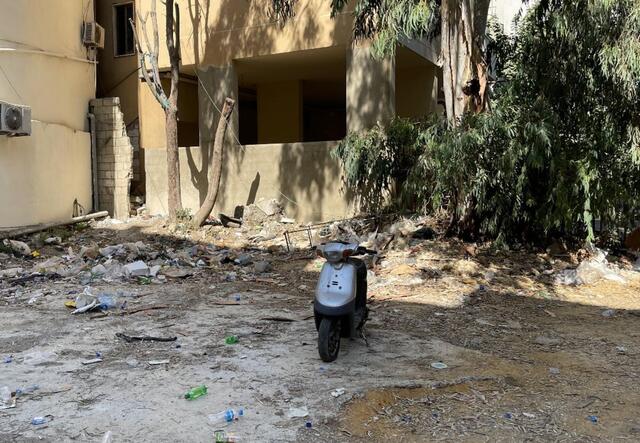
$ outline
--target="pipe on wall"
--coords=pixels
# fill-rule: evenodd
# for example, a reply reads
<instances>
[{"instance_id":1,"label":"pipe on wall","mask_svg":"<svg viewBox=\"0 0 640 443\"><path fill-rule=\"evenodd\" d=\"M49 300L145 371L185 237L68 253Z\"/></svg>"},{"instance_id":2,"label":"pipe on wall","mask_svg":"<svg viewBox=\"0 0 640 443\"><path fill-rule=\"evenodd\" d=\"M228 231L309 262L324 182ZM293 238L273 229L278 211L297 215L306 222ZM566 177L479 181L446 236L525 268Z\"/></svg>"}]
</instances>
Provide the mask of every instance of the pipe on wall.
<instances>
[{"instance_id":1,"label":"pipe on wall","mask_svg":"<svg viewBox=\"0 0 640 443\"><path fill-rule=\"evenodd\" d=\"M95 116L92 112L87 114L89 121L90 126L91 142L91 150L92 172L92 197L93 211L97 211L99 207L98 177L97 143L96 136L96 125Z\"/></svg>"}]
</instances>

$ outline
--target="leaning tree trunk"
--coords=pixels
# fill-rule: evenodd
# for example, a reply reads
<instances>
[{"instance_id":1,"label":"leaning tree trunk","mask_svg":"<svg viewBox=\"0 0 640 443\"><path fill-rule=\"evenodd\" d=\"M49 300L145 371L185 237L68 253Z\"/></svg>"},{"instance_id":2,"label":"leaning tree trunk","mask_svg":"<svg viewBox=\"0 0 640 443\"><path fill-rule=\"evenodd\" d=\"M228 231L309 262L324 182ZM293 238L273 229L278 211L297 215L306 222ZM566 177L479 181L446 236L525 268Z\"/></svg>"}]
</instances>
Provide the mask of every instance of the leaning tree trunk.
<instances>
[{"instance_id":1,"label":"leaning tree trunk","mask_svg":"<svg viewBox=\"0 0 640 443\"><path fill-rule=\"evenodd\" d=\"M167 45L171 68L171 87L170 94L168 98L168 106L165 110L166 122L167 167L168 179L168 204L169 216L171 220L177 219L177 211L182 209L180 180L179 159L178 134L178 102L179 80L180 56L180 42L179 37L180 27L179 10L176 4L175 13L175 28L174 30L173 0L166 0L166 31Z\"/></svg>"},{"instance_id":2,"label":"leaning tree trunk","mask_svg":"<svg viewBox=\"0 0 640 443\"><path fill-rule=\"evenodd\" d=\"M452 126L459 124L465 112L477 113L486 110L488 106L488 72L482 48L487 21L490 0L442 0L441 7L441 22L442 26L441 41L443 68L443 88L445 95L446 116Z\"/></svg>"},{"instance_id":3,"label":"leaning tree trunk","mask_svg":"<svg viewBox=\"0 0 640 443\"><path fill-rule=\"evenodd\" d=\"M225 136L229 121L235 105L235 101L230 98L226 98L215 136L214 143L213 154L210 161L208 177L209 184L206 197L200 208L194 217L193 222L195 226L201 226L205 223L211 212L217 199L222 169L224 142Z\"/></svg>"}]
</instances>

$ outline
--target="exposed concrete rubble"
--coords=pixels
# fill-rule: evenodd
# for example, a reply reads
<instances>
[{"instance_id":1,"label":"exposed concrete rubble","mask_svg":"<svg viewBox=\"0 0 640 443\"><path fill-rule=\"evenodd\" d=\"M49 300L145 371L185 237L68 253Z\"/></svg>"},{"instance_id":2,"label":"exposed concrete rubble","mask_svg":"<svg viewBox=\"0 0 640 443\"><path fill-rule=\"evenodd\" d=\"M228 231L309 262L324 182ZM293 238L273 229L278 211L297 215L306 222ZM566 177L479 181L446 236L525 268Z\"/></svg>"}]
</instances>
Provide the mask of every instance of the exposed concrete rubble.
<instances>
[{"instance_id":1,"label":"exposed concrete rubble","mask_svg":"<svg viewBox=\"0 0 640 443\"><path fill-rule=\"evenodd\" d=\"M0 311L3 375L0 386L8 388L0 440L93 441L111 431L114 441L179 441L188 433L192 441L210 441L215 429L207 417L229 408L243 407L246 414L225 429L247 441L378 441L473 440L481 434L491 440L529 438L597 441L625 435L634 440L640 396L628 386L628 375L638 372L636 329L640 307L640 273L634 259L602 255L602 251L501 251L488 244L467 244L439 236L436 221L427 218L357 219L305 226L282 222L286 216L278 205L268 202L247 206L239 227L208 226L194 231L187 225L167 225L164 220L139 217L124 223L112 220L16 239L20 244L3 243L0 252ZM330 238L358 242L380 253L367 259L370 317L367 327L368 347L362 340L344 341L339 360L331 364L322 363L318 357L311 301L322 261L310 247ZM185 392L205 384L210 393L192 402L183 399ZM560 284L571 273L583 276L580 286ZM587 281L583 274L594 269L608 271ZM33 417L45 417L45 425L30 425ZM165 425L169 409L176 424ZM291 232L289 253L284 233ZM598 416L595 427L587 416Z\"/></svg>"}]
</instances>

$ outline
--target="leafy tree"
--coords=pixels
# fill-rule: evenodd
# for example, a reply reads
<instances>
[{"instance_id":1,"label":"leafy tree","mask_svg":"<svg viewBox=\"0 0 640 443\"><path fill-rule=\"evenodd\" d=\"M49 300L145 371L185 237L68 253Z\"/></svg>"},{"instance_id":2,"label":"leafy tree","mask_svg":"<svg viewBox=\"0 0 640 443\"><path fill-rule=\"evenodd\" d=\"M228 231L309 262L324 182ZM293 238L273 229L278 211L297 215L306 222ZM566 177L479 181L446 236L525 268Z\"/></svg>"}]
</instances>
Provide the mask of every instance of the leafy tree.
<instances>
[{"instance_id":1,"label":"leafy tree","mask_svg":"<svg viewBox=\"0 0 640 443\"><path fill-rule=\"evenodd\" d=\"M388 128L374 128L375 137L350 135L336 152L347 170L347 182L362 193L373 185L389 190L387 177L394 179L393 167L398 161L387 162L388 168L371 167L380 164L379 159L394 159L408 150L416 161L406 175L402 189L405 201L414 200L428 210L445 208L451 215L451 233L500 237L506 240L538 240L551 235L574 235L583 239L593 239L592 222L597 216L612 228L627 225L638 219L640 203L640 4L635 0L542 0L524 17L513 40L498 35L492 41L505 64L499 69L505 81L496 86L491 113L465 114L455 128L438 119L421 122L395 122ZM412 127L402 132L416 136L400 138L393 137L397 125Z\"/></svg>"}]
</instances>

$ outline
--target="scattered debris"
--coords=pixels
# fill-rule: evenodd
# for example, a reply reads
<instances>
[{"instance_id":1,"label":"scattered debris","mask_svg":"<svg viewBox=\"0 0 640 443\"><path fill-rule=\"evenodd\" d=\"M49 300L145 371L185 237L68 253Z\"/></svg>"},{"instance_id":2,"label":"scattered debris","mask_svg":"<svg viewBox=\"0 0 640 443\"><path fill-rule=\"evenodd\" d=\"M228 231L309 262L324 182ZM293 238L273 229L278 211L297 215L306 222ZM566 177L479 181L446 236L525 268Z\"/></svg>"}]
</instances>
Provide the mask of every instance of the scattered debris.
<instances>
[{"instance_id":1,"label":"scattered debris","mask_svg":"<svg viewBox=\"0 0 640 443\"><path fill-rule=\"evenodd\" d=\"M55 237L50 237L45 239L44 242L45 244L52 245L59 245L62 243L62 239L58 236L53 236Z\"/></svg>"},{"instance_id":2,"label":"scattered debris","mask_svg":"<svg viewBox=\"0 0 640 443\"><path fill-rule=\"evenodd\" d=\"M431 365L432 368L440 370L445 369L449 368L447 367L449 366L442 362L437 361L439 362L432 362Z\"/></svg>"},{"instance_id":3,"label":"scattered debris","mask_svg":"<svg viewBox=\"0 0 640 443\"><path fill-rule=\"evenodd\" d=\"M39 416L35 417L33 417L31 421L31 424L37 426L45 424L48 420L47 419L48 416L45 417Z\"/></svg>"},{"instance_id":4,"label":"scattered debris","mask_svg":"<svg viewBox=\"0 0 640 443\"><path fill-rule=\"evenodd\" d=\"M0 390L0 409L4 409L15 408L16 404L16 397L12 396L12 392L7 386L3 386Z\"/></svg>"},{"instance_id":5,"label":"scattered debris","mask_svg":"<svg viewBox=\"0 0 640 443\"><path fill-rule=\"evenodd\" d=\"M614 317L616 314L616 310L612 309L609 309L602 311L601 314L603 317Z\"/></svg>"},{"instance_id":6,"label":"scattered debris","mask_svg":"<svg viewBox=\"0 0 640 443\"><path fill-rule=\"evenodd\" d=\"M558 338L554 338L540 335L535 338L534 342L537 344L543 345L554 346L562 344L562 340Z\"/></svg>"},{"instance_id":7,"label":"scattered debris","mask_svg":"<svg viewBox=\"0 0 640 443\"><path fill-rule=\"evenodd\" d=\"M169 364L170 362L170 360L166 359L164 360L152 360L147 363L152 366Z\"/></svg>"},{"instance_id":8,"label":"scattered debris","mask_svg":"<svg viewBox=\"0 0 640 443\"><path fill-rule=\"evenodd\" d=\"M271 271L272 267L270 263L266 261L258 261L254 263L254 269L256 273L266 273Z\"/></svg>"},{"instance_id":9,"label":"scattered debris","mask_svg":"<svg viewBox=\"0 0 640 443\"><path fill-rule=\"evenodd\" d=\"M101 358L95 358L93 359L87 360L82 362L83 365L89 365L99 363L100 363L104 360Z\"/></svg>"},{"instance_id":10,"label":"scattered debris","mask_svg":"<svg viewBox=\"0 0 640 443\"><path fill-rule=\"evenodd\" d=\"M0 279L5 278L14 278L16 277L23 272L23 268L12 268L4 270L0 270Z\"/></svg>"},{"instance_id":11,"label":"scattered debris","mask_svg":"<svg viewBox=\"0 0 640 443\"><path fill-rule=\"evenodd\" d=\"M180 279L188 277L193 275L194 273L192 270L184 268L168 268L170 269L163 270L162 273L165 277L176 279Z\"/></svg>"},{"instance_id":12,"label":"scattered debris","mask_svg":"<svg viewBox=\"0 0 640 443\"><path fill-rule=\"evenodd\" d=\"M303 407L292 407L288 410L287 415L288 418L303 418L308 416L309 414L308 408L305 406L301 406Z\"/></svg>"},{"instance_id":13,"label":"scattered debris","mask_svg":"<svg viewBox=\"0 0 640 443\"><path fill-rule=\"evenodd\" d=\"M125 265L124 268L126 275L133 277L142 277L150 275L150 270L146 263L142 261L135 261L135 262Z\"/></svg>"},{"instance_id":14,"label":"scattered debris","mask_svg":"<svg viewBox=\"0 0 640 443\"><path fill-rule=\"evenodd\" d=\"M26 256L31 256L32 252L31 248L25 243L21 241L5 239L3 242L4 246L11 250L15 254Z\"/></svg>"},{"instance_id":15,"label":"scattered debris","mask_svg":"<svg viewBox=\"0 0 640 443\"><path fill-rule=\"evenodd\" d=\"M228 345L237 344L239 341L239 339L237 335L232 335L225 337L225 343Z\"/></svg>"},{"instance_id":16,"label":"scattered debris","mask_svg":"<svg viewBox=\"0 0 640 443\"><path fill-rule=\"evenodd\" d=\"M608 263L605 252L594 247L592 258L582 261L576 269L567 269L556 274L555 283L559 285L590 285L602 279L610 280L618 283L625 284L626 282L625 278L621 276L618 270Z\"/></svg>"},{"instance_id":17,"label":"scattered debris","mask_svg":"<svg viewBox=\"0 0 640 443\"><path fill-rule=\"evenodd\" d=\"M338 388L331 392L332 397L337 398L345 394L345 392L346 392L344 388Z\"/></svg>"},{"instance_id":18,"label":"scattered debris","mask_svg":"<svg viewBox=\"0 0 640 443\"><path fill-rule=\"evenodd\" d=\"M176 341L178 337L172 336L174 337L159 337L143 335L141 336L133 336L122 333L115 333L116 337L120 338L130 343L138 341L148 341L169 342Z\"/></svg>"}]
</instances>

